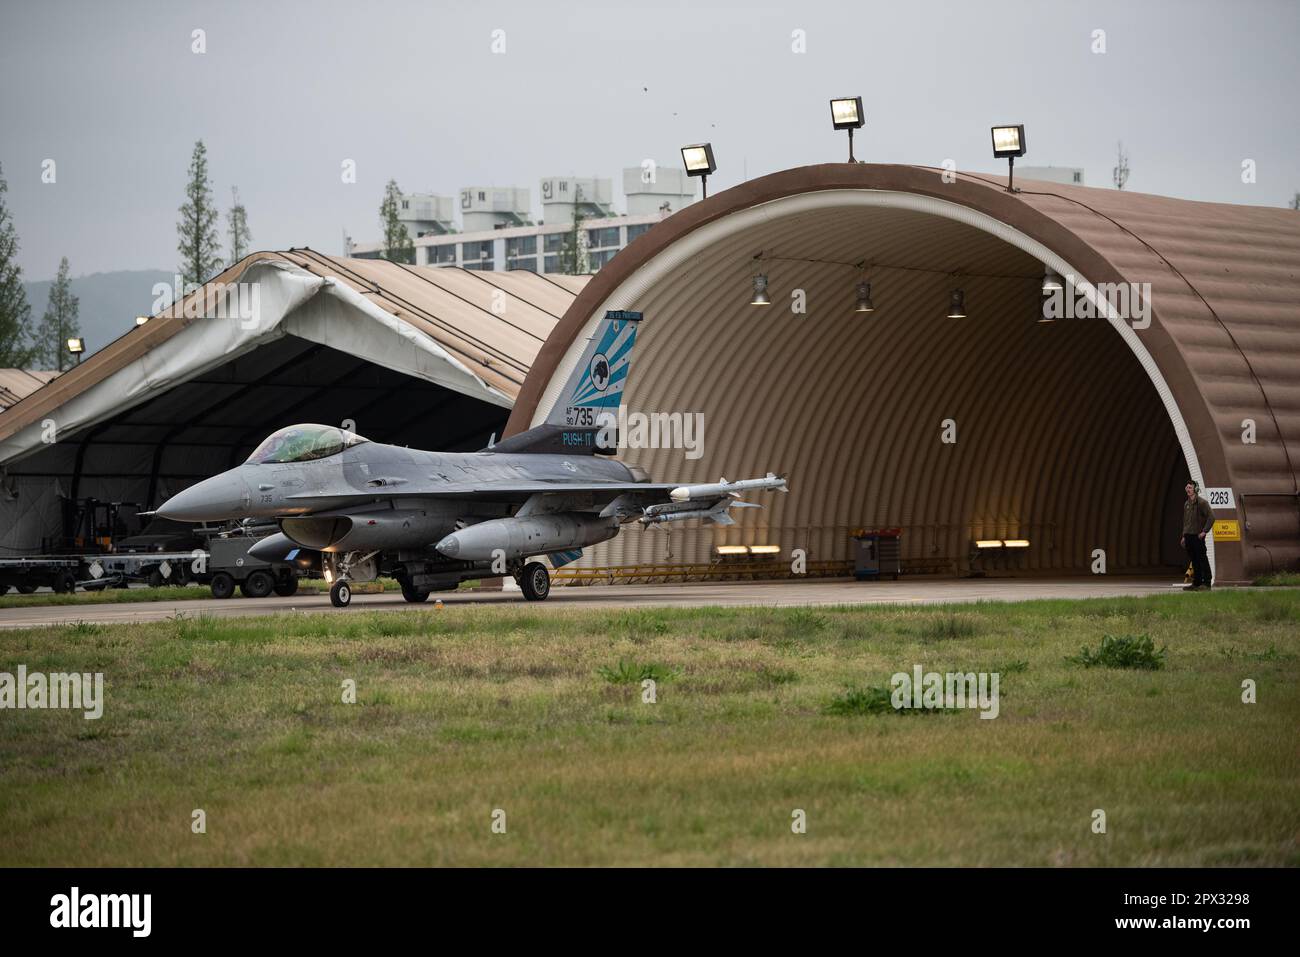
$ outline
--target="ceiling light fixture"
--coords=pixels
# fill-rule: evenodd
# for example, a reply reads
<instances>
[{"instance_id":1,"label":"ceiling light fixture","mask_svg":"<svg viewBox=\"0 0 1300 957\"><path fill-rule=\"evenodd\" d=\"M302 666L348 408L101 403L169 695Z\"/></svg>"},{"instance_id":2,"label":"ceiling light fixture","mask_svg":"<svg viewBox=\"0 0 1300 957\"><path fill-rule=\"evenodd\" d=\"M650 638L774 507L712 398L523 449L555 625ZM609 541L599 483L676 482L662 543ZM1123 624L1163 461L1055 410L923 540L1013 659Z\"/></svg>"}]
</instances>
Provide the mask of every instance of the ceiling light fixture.
<instances>
[{"instance_id":1,"label":"ceiling light fixture","mask_svg":"<svg viewBox=\"0 0 1300 957\"><path fill-rule=\"evenodd\" d=\"M862 281L857 284L856 289L857 302L854 312L861 314L868 314L874 312L875 308L871 296L871 283L866 281Z\"/></svg>"}]
</instances>

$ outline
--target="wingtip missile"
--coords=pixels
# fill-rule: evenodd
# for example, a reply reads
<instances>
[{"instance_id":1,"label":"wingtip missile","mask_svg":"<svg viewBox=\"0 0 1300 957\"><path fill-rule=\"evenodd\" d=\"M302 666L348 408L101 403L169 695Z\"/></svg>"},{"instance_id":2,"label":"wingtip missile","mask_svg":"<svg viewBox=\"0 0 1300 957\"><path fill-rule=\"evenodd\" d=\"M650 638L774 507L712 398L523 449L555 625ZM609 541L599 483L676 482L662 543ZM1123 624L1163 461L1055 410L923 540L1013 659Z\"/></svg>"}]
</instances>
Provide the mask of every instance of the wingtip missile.
<instances>
[{"instance_id":1,"label":"wingtip missile","mask_svg":"<svg viewBox=\"0 0 1300 957\"><path fill-rule=\"evenodd\" d=\"M735 497L741 492L749 490L773 490L788 491L785 477L770 472L763 478L727 482L724 477L719 483L680 486L671 490L668 496L675 502L683 502L728 496Z\"/></svg>"}]
</instances>

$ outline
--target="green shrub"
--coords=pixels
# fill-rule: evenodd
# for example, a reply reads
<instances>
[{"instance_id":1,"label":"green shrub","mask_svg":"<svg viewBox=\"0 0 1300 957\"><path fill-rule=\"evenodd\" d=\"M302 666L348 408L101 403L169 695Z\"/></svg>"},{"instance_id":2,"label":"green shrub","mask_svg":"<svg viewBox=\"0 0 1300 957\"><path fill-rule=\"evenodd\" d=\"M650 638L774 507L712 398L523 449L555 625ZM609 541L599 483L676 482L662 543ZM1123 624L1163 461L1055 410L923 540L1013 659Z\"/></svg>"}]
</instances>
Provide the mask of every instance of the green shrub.
<instances>
[{"instance_id":1,"label":"green shrub","mask_svg":"<svg viewBox=\"0 0 1300 957\"><path fill-rule=\"evenodd\" d=\"M1125 635L1119 636L1103 635L1100 645L1095 651L1083 645L1078 655L1066 657L1066 661L1089 668L1100 667L1148 670L1159 670L1165 666L1167 655L1167 645L1157 649L1150 635Z\"/></svg>"},{"instance_id":2,"label":"green shrub","mask_svg":"<svg viewBox=\"0 0 1300 957\"><path fill-rule=\"evenodd\" d=\"M898 710L893 707L890 690L886 688L873 687L864 689L850 688L831 699L823 710L825 714L843 716L886 713Z\"/></svg>"},{"instance_id":3,"label":"green shrub","mask_svg":"<svg viewBox=\"0 0 1300 957\"><path fill-rule=\"evenodd\" d=\"M898 714L918 714L937 713L953 710L945 707L933 708L895 708L892 699L892 690L888 687L854 688L850 687L830 700L823 709L823 714L841 716L868 715L889 713Z\"/></svg>"},{"instance_id":4,"label":"green shrub","mask_svg":"<svg viewBox=\"0 0 1300 957\"><path fill-rule=\"evenodd\" d=\"M598 674L608 682L614 684L635 684L650 678L659 683L672 680L678 674L668 667L653 663L641 664L620 660L616 667L604 666L598 669Z\"/></svg>"}]
</instances>

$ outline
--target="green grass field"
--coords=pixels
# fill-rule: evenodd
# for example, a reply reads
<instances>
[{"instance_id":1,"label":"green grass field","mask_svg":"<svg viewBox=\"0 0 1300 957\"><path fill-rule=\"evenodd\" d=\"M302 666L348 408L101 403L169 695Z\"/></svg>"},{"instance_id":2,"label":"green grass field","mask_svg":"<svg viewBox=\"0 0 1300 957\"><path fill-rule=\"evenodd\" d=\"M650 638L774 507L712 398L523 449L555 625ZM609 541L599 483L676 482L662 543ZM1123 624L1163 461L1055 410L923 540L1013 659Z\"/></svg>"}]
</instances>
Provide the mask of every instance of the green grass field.
<instances>
[{"instance_id":1,"label":"green grass field","mask_svg":"<svg viewBox=\"0 0 1300 957\"><path fill-rule=\"evenodd\" d=\"M209 620L189 618L132 626L73 626L0 633L0 671L103 671L107 686L103 719L53 711L0 711L0 862L6 865L921 865L1297 865L1300 830L1300 592L1287 590L944 607L801 609L636 609L612 613L526 605ZM1000 717L982 721L974 711L917 715L859 707L895 673L919 663L928 671L999 671ZM1160 670L1089 668L1065 660L1106 636L1148 636L1168 653ZM657 703L642 703L641 677L657 675ZM206 811L207 834L191 833L191 812ZM1257 683L1258 704L1242 704L1242 681ZM1091 832L1094 808L1106 811L1107 834ZM791 833L793 810L806 811L807 833ZM493 810L505 811L506 834L492 833ZM341 701L346 679L356 681L356 704Z\"/></svg>"}]
</instances>

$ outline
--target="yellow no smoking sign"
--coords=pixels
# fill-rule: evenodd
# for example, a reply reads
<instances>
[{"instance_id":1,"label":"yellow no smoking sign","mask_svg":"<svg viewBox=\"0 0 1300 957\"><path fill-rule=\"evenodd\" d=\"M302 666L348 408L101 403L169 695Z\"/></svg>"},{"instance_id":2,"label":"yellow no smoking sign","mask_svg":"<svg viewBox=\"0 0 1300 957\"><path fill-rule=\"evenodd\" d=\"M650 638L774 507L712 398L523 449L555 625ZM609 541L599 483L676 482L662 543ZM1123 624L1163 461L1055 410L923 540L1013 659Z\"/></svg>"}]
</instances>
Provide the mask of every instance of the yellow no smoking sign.
<instances>
[{"instance_id":1,"label":"yellow no smoking sign","mask_svg":"<svg viewBox=\"0 0 1300 957\"><path fill-rule=\"evenodd\" d=\"M1215 541L1241 541L1240 525L1238 520L1216 520L1213 525L1213 537Z\"/></svg>"}]
</instances>

